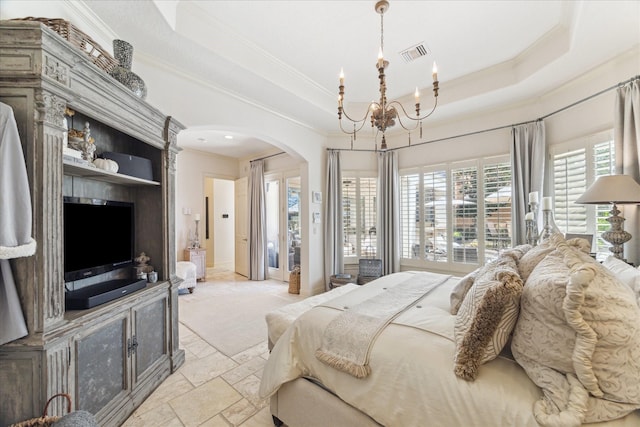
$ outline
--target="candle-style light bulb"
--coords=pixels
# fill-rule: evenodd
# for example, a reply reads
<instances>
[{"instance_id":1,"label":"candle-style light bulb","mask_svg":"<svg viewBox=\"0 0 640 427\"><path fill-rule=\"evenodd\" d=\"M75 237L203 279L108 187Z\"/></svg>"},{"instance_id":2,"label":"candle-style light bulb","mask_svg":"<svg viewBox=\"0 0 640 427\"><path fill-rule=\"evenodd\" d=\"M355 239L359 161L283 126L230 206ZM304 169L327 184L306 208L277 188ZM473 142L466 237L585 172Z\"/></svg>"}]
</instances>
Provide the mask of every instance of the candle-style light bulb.
<instances>
[{"instance_id":1,"label":"candle-style light bulb","mask_svg":"<svg viewBox=\"0 0 640 427\"><path fill-rule=\"evenodd\" d=\"M435 61L434 60L432 72L433 80L434 82L438 80L437 73L437 66Z\"/></svg>"},{"instance_id":2,"label":"candle-style light bulb","mask_svg":"<svg viewBox=\"0 0 640 427\"><path fill-rule=\"evenodd\" d=\"M344 85L344 75L343 68L341 68L340 75L339 74L340 84L341 86Z\"/></svg>"},{"instance_id":3,"label":"candle-style light bulb","mask_svg":"<svg viewBox=\"0 0 640 427\"><path fill-rule=\"evenodd\" d=\"M383 54L382 47L379 48L378 59L378 63L377 61L378 68L381 68L383 66L384 62L384 58Z\"/></svg>"},{"instance_id":4,"label":"candle-style light bulb","mask_svg":"<svg viewBox=\"0 0 640 427\"><path fill-rule=\"evenodd\" d=\"M418 103L420 102L420 94L418 88L417 86L414 94L415 102Z\"/></svg>"}]
</instances>

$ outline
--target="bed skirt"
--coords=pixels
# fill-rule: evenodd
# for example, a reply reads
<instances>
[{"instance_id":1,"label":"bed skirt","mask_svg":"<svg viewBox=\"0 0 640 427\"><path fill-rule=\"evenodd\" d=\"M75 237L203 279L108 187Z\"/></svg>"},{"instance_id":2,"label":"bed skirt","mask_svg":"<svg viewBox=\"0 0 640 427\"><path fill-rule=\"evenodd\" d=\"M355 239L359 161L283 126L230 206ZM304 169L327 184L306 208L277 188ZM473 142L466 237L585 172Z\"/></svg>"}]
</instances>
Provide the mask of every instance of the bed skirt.
<instances>
[{"instance_id":1,"label":"bed skirt","mask_svg":"<svg viewBox=\"0 0 640 427\"><path fill-rule=\"evenodd\" d=\"M324 388L305 378L299 378L293 381L283 384L272 397L270 402L272 415L289 426L321 427L336 426L381 427L377 422L362 412L346 403Z\"/></svg>"}]
</instances>

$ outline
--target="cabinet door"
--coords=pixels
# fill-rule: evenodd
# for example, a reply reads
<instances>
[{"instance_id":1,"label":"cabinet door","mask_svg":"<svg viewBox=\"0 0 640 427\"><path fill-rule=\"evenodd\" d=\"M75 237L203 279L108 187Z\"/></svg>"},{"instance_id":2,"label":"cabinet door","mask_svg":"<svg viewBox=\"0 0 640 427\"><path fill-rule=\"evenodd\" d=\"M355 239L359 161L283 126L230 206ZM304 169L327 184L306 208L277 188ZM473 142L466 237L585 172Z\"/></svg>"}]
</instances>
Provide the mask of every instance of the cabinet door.
<instances>
[{"instance_id":1,"label":"cabinet door","mask_svg":"<svg viewBox=\"0 0 640 427\"><path fill-rule=\"evenodd\" d=\"M168 357L168 302L166 297L161 297L133 310L133 315L134 327L132 340L135 344L134 361L134 365L135 369L133 375L134 384L140 382L147 376L152 374L155 367Z\"/></svg>"},{"instance_id":2,"label":"cabinet door","mask_svg":"<svg viewBox=\"0 0 640 427\"><path fill-rule=\"evenodd\" d=\"M99 420L100 411L104 414L108 414L126 395L130 389L127 364L128 358L127 338L129 334L130 319L127 311L117 315L98 327L88 329L75 339L76 379L76 393L77 409L92 412Z\"/></svg>"}]
</instances>

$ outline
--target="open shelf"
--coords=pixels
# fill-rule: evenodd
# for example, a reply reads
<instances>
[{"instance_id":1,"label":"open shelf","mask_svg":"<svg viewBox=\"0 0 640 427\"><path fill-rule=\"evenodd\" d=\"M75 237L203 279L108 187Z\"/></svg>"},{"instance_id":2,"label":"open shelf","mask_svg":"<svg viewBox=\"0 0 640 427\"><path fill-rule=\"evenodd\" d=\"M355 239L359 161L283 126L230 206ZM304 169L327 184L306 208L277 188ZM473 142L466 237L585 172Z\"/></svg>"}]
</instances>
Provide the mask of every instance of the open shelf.
<instances>
[{"instance_id":1,"label":"open shelf","mask_svg":"<svg viewBox=\"0 0 640 427\"><path fill-rule=\"evenodd\" d=\"M77 163L72 163L65 160L63 163L64 172L66 175L82 177L100 181L126 185L141 185L160 186L159 182L139 178L123 174L115 173L98 168L94 166L90 166Z\"/></svg>"}]
</instances>

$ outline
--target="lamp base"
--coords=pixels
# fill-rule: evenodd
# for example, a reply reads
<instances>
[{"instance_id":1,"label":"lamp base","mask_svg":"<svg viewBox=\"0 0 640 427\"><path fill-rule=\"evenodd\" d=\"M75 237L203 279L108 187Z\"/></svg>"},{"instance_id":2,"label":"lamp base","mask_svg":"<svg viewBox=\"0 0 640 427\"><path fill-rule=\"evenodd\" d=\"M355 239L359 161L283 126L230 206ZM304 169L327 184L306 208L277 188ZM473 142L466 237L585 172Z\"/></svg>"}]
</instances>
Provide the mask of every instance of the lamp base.
<instances>
[{"instance_id":1,"label":"lamp base","mask_svg":"<svg viewBox=\"0 0 640 427\"><path fill-rule=\"evenodd\" d=\"M606 219L611 225L611 229L602 233L601 237L606 241L612 245L608 250L617 258L623 260L624 246L622 245L632 239L632 235L623 229L623 225L625 218L619 215L620 212L615 204L614 204L610 212L611 216Z\"/></svg>"}]
</instances>

